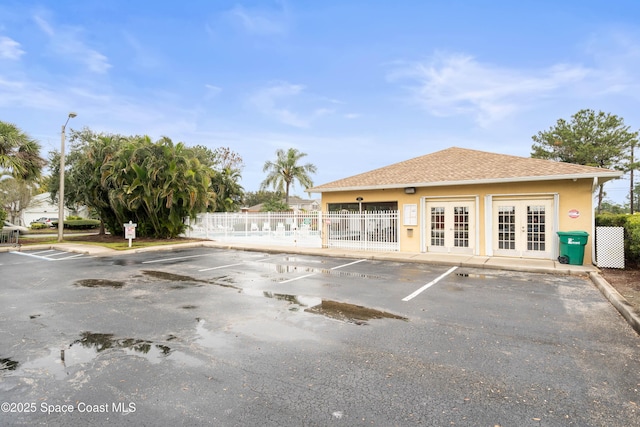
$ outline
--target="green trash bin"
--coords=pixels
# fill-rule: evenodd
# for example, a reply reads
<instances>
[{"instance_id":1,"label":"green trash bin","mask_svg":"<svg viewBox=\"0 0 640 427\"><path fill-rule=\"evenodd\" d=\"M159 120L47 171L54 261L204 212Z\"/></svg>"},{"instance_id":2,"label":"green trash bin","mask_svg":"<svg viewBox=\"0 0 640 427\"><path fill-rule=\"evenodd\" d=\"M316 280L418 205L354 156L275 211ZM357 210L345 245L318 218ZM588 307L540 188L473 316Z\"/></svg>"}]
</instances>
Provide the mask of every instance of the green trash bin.
<instances>
[{"instance_id":1,"label":"green trash bin","mask_svg":"<svg viewBox=\"0 0 640 427\"><path fill-rule=\"evenodd\" d=\"M560 248L558 260L561 264L582 265L584 257L584 248L587 243L589 234L584 231L559 231L557 232L560 242Z\"/></svg>"}]
</instances>

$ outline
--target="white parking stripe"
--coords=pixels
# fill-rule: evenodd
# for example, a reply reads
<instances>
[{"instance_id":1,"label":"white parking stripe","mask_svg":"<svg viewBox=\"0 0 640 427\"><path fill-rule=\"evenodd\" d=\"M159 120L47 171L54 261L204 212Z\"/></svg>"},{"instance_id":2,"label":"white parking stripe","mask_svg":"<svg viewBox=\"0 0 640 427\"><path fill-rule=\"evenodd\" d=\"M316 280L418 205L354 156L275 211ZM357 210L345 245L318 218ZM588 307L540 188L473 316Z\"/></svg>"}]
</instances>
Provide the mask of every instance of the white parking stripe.
<instances>
[{"instance_id":1,"label":"white parking stripe","mask_svg":"<svg viewBox=\"0 0 640 427\"><path fill-rule=\"evenodd\" d=\"M31 254L30 253L18 252L17 252L12 251L8 253L19 255L31 257L43 260L49 261L53 261L54 260L43 256L42 256Z\"/></svg>"},{"instance_id":2,"label":"white parking stripe","mask_svg":"<svg viewBox=\"0 0 640 427\"><path fill-rule=\"evenodd\" d=\"M86 255L84 254L78 253L80 254L76 254L72 255L62 258L55 259L58 261L61 261L71 259L81 257Z\"/></svg>"},{"instance_id":3,"label":"white parking stripe","mask_svg":"<svg viewBox=\"0 0 640 427\"><path fill-rule=\"evenodd\" d=\"M51 257L61 256L66 254L69 252L56 252L56 253L49 255L46 256Z\"/></svg>"},{"instance_id":4,"label":"white parking stripe","mask_svg":"<svg viewBox=\"0 0 640 427\"><path fill-rule=\"evenodd\" d=\"M302 276L301 276L283 281L282 281L278 283L282 284L294 281L313 276L318 274L320 273L313 273ZM355 264L365 261L366 261L366 259L363 259L331 268L328 270L334 270L338 269Z\"/></svg>"},{"instance_id":5,"label":"white parking stripe","mask_svg":"<svg viewBox=\"0 0 640 427\"><path fill-rule=\"evenodd\" d=\"M213 270L226 268L241 265L245 263L236 263L234 264L224 265L220 266L202 269L198 270L199 272L203 272Z\"/></svg>"},{"instance_id":6,"label":"white parking stripe","mask_svg":"<svg viewBox=\"0 0 640 427\"><path fill-rule=\"evenodd\" d=\"M365 261L366 261L366 259L362 259L349 263L345 264L331 268L330 270L334 270L348 266L359 263Z\"/></svg>"},{"instance_id":7,"label":"white parking stripe","mask_svg":"<svg viewBox=\"0 0 640 427\"><path fill-rule=\"evenodd\" d=\"M153 263L166 262L185 259L195 258L199 257L208 256L208 254L202 254L198 255L186 256L181 257L167 258L158 259L146 261L142 262L142 264L148 264Z\"/></svg>"},{"instance_id":8,"label":"white parking stripe","mask_svg":"<svg viewBox=\"0 0 640 427\"><path fill-rule=\"evenodd\" d=\"M46 250L37 252L31 252L32 254L37 255L51 252L55 252L56 251L52 249L48 249L50 250Z\"/></svg>"},{"instance_id":9,"label":"white parking stripe","mask_svg":"<svg viewBox=\"0 0 640 427\"><path fill-rule=\"evenodd\" d=\"M439 277L428 283L422 287L406 297L401 300L404 301L408 301L412 299L421 293L425 290L434 285L442 279L446 277L446 276L450 274L458 268L459 267L455 266L450 269Z\"/></svg>"}]
</instances>

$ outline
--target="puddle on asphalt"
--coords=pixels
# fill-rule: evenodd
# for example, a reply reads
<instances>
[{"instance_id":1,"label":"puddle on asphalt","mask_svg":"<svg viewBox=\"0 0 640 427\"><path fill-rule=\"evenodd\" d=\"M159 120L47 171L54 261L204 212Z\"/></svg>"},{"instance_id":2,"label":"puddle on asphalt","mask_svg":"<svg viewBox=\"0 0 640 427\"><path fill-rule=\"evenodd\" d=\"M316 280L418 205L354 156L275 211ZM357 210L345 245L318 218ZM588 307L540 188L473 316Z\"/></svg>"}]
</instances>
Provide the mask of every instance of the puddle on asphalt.
<instances>
[{"instance_id":1,"label":"puddle on asphalt","mask_svg":"<svg viewBox=\"0 0 640 427\"><path fill-rule=\"evenodd\" d=\"M69 347L70 348L78 344L86 348L94 349L98 353L111 348L126 348L131 349L137 352L148 353L153 343L149 341L145 340L129 338L119 339L114 338L114 334L83 332L80 339L73 342ZM166 347L163 351L167 354L170 352L170 348Z\"/></svg>"},{"instance_id":2,"label":"puddle on asphalt","mask_svg":"<svg viewBox=\"0 0 640 427\"><path fill-rule=\"evenodd\" d=\"M200 318L196 318L197 322L196 329L196 343L201 346L213 349L221 349L230 347L229 339L229 335L223 331L210 331L205 326L206 321Z\"/></svg>"},{"instance_id":3,"label":"puddle on asphalt","mask_svg":"<svg viewBox=\"0 0 640 427\"><path fill-rule=\"evenodd\" d=\"M461 277L469 278L484 279L493 279L493 277L491 276L486 275L482 274L466 273L456 273L456 276Z\"/></svg>"},{"instance_id":4,"label":"puddle on asphalt","mask_svg":"<svg viewBox=\"0 0 640 427\"><path fill-rule=\"evenodd\" d=\"M248 295L269 298L288 302L291 306L290 311L303 311L315 314L319 314L329 318L359 325L366 325L368 320L381 319L395 319L407 321L408 319L404 317L390 313L357 305L322 299L323 298L275 293L267 291L251 289L242 289L240 292Z\"/></svg>"},{"instance_id":5,"label":"puddle on asphalt","mask_svg":"<svg viewBox=\"0 0 640 427\"><path fill-rule=\"evenodd\" d=\"M199 360L178 351L174 351L170 346L152 341L133 338L116 338L113 334L101 333L83 332L78 340L62 348L51 348L49 355L22 363L18 369L19 362L11 359L0 359L0 371L4 370L21 371L17 374L23 375L24 371L49 374L54 376L58 379L63 379L70 374L69 368L74 366L93 362L100 354L108 350L119 350L130 356L141 357L154 364L159 363L166 359L193 366L201 364ZM167 341L178 339L173 335L169 335Z\"/></svg>"},{"instance_id":6,"label":"puddle on asphalt","mask_svg":"<svg viewBox=\"0 0 640 427\"><path fill-rule=\"evenodd\" d=\"M126 259L118 259L113 261L113 265L120 266L128 266L135 265L138 263L133 260L128 258Z\"/></svg>"},{"instance_id":7,"label":"puddle on asphalt","mask_svg":"<svg viewBox=\"0 0 640 427\"><path fill-rule=\"evenodd\" d=\"M379 319L395 319L407 321L408 318L382 311L361 306L329 300L322 300L321 304L306 309L307 312L323 315L327 317L359 325L366 325L368 320Z\"/></svg>"},{"instance_id":8,"label":"puddle on asphalt","mask_svg":"<svg viewBox=\"0 0 640 427\"><path fill-rule=\"evenodd\" d=\"M77 286L93 288L103 287L118 288L122 288L125 282L102 279L82 279L75 282L74 284Z\"/></svg>"},{"instance_id":9,"label":"puddle on asphalt","mask_svg":"<svg viewBox=\"0 0 640 427\"><path fill-rule=\"evenodd\" d=\"M0 371L7 370L16 370L18 363L17 361L7 358L0 358Z\"/></svg>"},{"instance_id":10,"label":"puddle on asphalt","mask_svg":"<svg viewBox=\"0 0 640 427\"><path fill-rule=\"evenodd\" d=\"M142 273L153 278L169 281L180 282L202 282L202 280L189 276L165 272L161 271L149 270L143 270Z\"/></svg>"},{"instance_id":11,"label":"puddle on asphalt","mask_svg":"<svg viewBox=\"0 0 640 427\"><path fill-rule=\"evenodd\" d=\"M268 291L259 290L247 288L248 289L241 289L240 292L247 295L279 300L288 302L291 306L288 311L300 311L306 307L312 307L322 303L322 299L315 297L309 297L275 293Z\"/></svg>"},{"instance_id":12,"label":"puddle on asphalt","mask_svg":"<svg viewBox=\"0 0 640 427\"><path fill-rule=\"evenodd\" d=\"M232 284L236 282L233 277L227 275L214 277L208 280L200 279L189 276L153 270L144 270L141 272L150 277L161 280L173 282L178 282L173 284L170 289L184 289L188 287L185 283L201 283L217 285L218 286L240 289ZM194 285L198 287L202 285Z\"/></svg>"},{"instance_id":13,"label":"puddle on asphalt","mask_svg":"<svg viewBox=\"0 0 640 427\"><path fill-rule=\"evenodd\" d=\"M349 278L376 279L382 279L385 277L377 275L362 273L344 271L336 269L307 266L290 265L282 262L265 262L267 261L258 263L264 271L265 270L270 273L275 272L280 274L289 273L316 274L330 275L338 277ZM296 262L301 261L291 257L285 257L282 261ZM304 262L312 262L314 261L304 260ZM326 264L325 260L319 264Z\"/></svg>"}]
</instances>

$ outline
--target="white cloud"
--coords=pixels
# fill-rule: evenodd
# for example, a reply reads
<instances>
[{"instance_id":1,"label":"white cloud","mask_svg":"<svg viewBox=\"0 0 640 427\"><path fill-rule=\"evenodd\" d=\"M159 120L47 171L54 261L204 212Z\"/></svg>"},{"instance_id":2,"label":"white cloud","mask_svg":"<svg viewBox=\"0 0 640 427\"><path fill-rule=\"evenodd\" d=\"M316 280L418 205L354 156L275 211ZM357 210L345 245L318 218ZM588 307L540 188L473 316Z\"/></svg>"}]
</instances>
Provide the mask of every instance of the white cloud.
<instances>
[{"instance_id":1,"label":"white cloud","mask_svg":"<svg viewBox=\"0 0 640 427\"><path fill-rule=\"evenodd\" d=\"M205 96L206 99L212 98L218 95L222 90L222 88L214 85L209 84L205 84L206 93Z\"/></svg>"},{"instance_id":2,"label":"white cloud","mask_svg":"<svg viewBox=\"0 0 640 427\"><path fill-rule=\"evenodd\" d=\"M227 13L233 20L241 25L243 29L249 33L259 35L274 35L285 34L288 30L289 15L284 5L281 10L273 11L269 11L262 9L249 9L237 4L236 6Z\"/></svg>"},{"instance_id":3,"label":"white cloud","mask_svg":"<svg viewBox=\"0 0 640 427\"><path fill-rule=\"evenodd\" d=\"M614 94L632 94L640 98L640 84L637 71L640 66L640 34L616 29L615 30L595 33L591 35L585 45L585 51L592 59L595 67L599 72L601 83L598 87L593 88L594 93L599 95Z\"/></svg>"},{"instance_id":4,"label":"white cloud","mask_svg":"<svg viewBox=\"0 0 640 427\"><path fill-rule=\"evenodd\" d=\"M142 43L142 42L129 31L122 31L121 33L123 38L131 49L133 54L132 58L130 60L132 64L145 70L154 70L165 66L161 57L161 56L154 52L153 47Z\"/></svg>"},{"instance_id":5,"label":"white cloud","mask_svg":"<svg viewBox=\"0 0 640 427\"><path fill-rule=\"evenodd\" d=\"M535 101L556 93L566 87L587 78L592 71L581 66L560 64L549 68L537 70L520 70L483 63L468 55L458 54L444 55L439 53L431 61L424 63L401 64L389 76L390 81L408 80L413 99L433 115L440 116L471 115L477 123L483 126L505 118L532 105Z\"/></svg>"},{"instance_id":6,"label":"white cloud","mask_svg":"<svg viewBox=\"0 0 640 427\"><path fill-rule=\"evenodd\" d=\"M45 85L25 80L10 80L0 75L0 108L13 108L22 107L40 109L49 109L53 110L61 108L60 96Z\"/></svg>"},{"instance_id":7,"label":"white cloud","mask_svg":"<svg viewBox=\"0 0 640 427\"><path fill-rule=\"evenodd\" d=\"M78 28L68 27L63 27L56 29L48 22L40 16L34 16L34 19L40 29L49 37L54 53L84 64L90 71L101 74L105 73L112 67L107 57L101 53L85 45L82 40L82 30Z\"/></svg>"},{"instance_id":8,"label":"white cloud","mask_svg":"<svg viewBox=\"0 0 640 427\"><path fill-rule=\"evenodd\" d=\"M278 82L260 90L250 98L250 102L263 114L272 117L285 124L296 127L305 128L309 126L310 122L310 118L298 114L292 111L290 106L281 106L284 101L290 104L304 91L304 86L282 82Z\"/></svg>"},{"instance_id":9,"label":"white cloud","mask_svg":"<svg viewBox=\"0 0 640 427\"><path fill-rule=\"evenodd\" d=\"M26 52L20 48L20 43L19 43L12 39L4 36L0 37L0 58L3 58L13 60L17 60Z\"/></svg>"}]
</instances>

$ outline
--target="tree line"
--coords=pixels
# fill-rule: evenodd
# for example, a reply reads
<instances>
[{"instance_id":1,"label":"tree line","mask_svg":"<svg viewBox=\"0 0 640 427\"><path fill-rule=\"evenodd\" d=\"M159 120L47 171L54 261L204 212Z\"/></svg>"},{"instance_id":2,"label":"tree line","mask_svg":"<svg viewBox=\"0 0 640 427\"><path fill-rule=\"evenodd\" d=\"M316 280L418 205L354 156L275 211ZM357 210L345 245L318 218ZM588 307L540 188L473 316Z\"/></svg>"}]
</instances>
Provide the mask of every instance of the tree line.
<instances>
[{"instance_id":1,"label":"tree line","mask_svg":"<svg viewBox=\"0 0 640 427\"><path fill-rule=\"evenodd\" d=\"M241 206L264 203L268 210L287 210L290 190L297 181L306 189L313 186L311 175L318 171L314 164L301 162L306 155L294 148L277 150L275 160L266 161L263 168L266 176L258 192L245 192L240 184L243 161L239 154L226 147L212 149L202 146L190 147L181 142L175 143L167 136L153 142L149 136L127 136L85 130L70 130L70 149L65 159L65 202L66 207L87 206L96 214L104 228L112 233L121 233L123 223L135 221L141 236L176 237L185 231L184 219L202 212L237 212ZM638 131L633 131L616 115L585 109L572 116L570 120L559 119L554 126L533 136L531 157L619 170L630 174L629 205L632 214L637 209L640 186L635 185L633 174L639 163L634 151L638 143ZM17 205L22 209L29 203L24 193L49 191L55 204L59 186L60 152L51 152L48 162L41 157L39 143L13 124L0 121L0 221ZM602 185L598 186L598 210L617 207L603 199L606 194ZM43 178L42 170L48 163L51 175Z\"/></svg>"},{"instance_id":2,"label":"tree line","mask_svg":"<svg viewBox=\"0 0 640 427\"><path fill-rule=\"evenodd\" d=\"M212 149L202 146L189 147L181 142L175 143L167 136L153 142L149 136L125 136L117 134L97 133L87 128L70 131L70 149L65 158L65 206L72 209L85 205L101 222L101 232L120 233L124 223L132 221L138 224L138 235L169 239L185 232L185 218L204 212L238 211L246 201L256 204L266 202L268 209L287 210L290 189L296 180L307 188L313 185L310 173L317 171L313 164L300 165L299 160L307 155L294 149L276 151L276 161L265 161L264 172L268 172L259 192L246 194L240 183L243 160L238 154L226 147ZM22 197L30 197L33 188L51 193L51 203L57 203L60 173L60 152L52 152L47 163L40 155L40 145L14 125L0 122L0 172L9 179L0 181L0 187L19 186ZM4 206L8 206L6 200L16 198L4 190L0 195ZM41 170L48 163L51 174L48 178L42 179ZM0 219L4 220L6 212L0 208ZM26 207L29 200L24 200L19 206ZM266 191L272 187L276 192Z\"/></svg>"}]
</instances>

